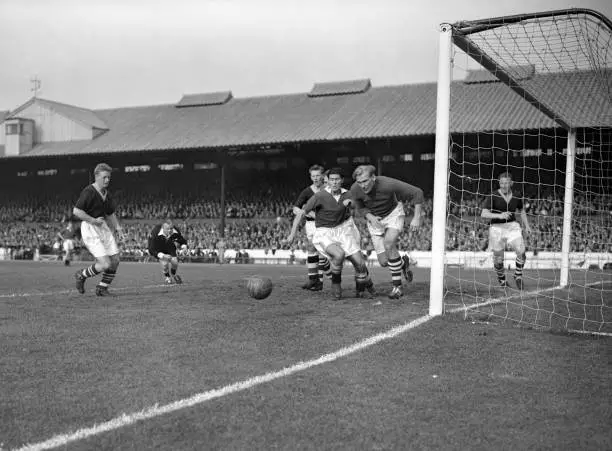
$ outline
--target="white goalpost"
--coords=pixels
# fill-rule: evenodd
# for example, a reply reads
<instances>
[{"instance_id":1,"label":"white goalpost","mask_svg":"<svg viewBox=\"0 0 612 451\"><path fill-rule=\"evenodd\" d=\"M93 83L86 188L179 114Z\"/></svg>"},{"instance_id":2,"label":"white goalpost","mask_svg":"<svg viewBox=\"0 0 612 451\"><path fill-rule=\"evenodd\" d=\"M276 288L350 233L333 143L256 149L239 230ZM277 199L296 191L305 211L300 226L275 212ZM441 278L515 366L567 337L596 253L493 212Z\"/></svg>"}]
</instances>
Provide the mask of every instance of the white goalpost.
<instances>
[{"instance_id":1,"label":"white goalpost","mask_svg":"<svg viewBox=\"0 0 612 451\"><path fill-rule=\"evenodd\" d=\"M612 21L593 10L571 9L444 24L440 27L430 303L429 315L439 315L446 311L464 311L468 316L513 321L532 327L612 335L612 140ZM532 232L528 233L523 223L522 233L527 252L517 254L513 248L516 238L506 245L502 270L511 282L513 274L525 283L503 287L498 283L500 258L498 253L496 271L489 245L489 221L480 216L484 203L499 187L499 176L506 173L511 175L513 196L520 199ZM522 224L520 210L515 213L517 223Z\"/></svg>"}]
</instances>

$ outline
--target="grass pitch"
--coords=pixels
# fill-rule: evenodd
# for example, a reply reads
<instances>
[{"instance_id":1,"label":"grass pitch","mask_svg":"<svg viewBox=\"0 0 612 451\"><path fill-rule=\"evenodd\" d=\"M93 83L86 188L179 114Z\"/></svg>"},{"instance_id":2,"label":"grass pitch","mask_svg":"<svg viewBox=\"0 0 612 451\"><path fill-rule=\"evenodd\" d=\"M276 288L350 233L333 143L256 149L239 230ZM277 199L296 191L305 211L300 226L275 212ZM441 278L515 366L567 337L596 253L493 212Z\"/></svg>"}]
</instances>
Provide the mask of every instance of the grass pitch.
<instances>
[{"instance_id":1,"label":"grass pitch","mask_svg":"<svg viewBox=\"0 0 612 451\"><path fill-rule=\"evenodd\" d=\"M233 392L223 390L236 383L312 361L428 314L428 271L415 270L415 280L400 303L381 296L374 299L353 299L353 282L348 270L343 282L347 298L333 303L328 289L316 294L299 289L306 275L304 266L184 265L180 269L185 285L164 287L156 264L122 264L113 287L118 297L100 299L93 294L94 282L89 280L85 296L74 291L72 275L76 268L53 263L0 262L0 448L11 449L83 430L155 406L164 406L218 389L221 395L200 403L113 428L61 444L62 449L507 449L611 449L612 437L608 422L612 415L611 343L609 339L552 334L485 321L465 321L463 315L446 315L338 358ZM247 297L245 279L256 274L271 277L276 287L269 298L259 301ZM373 277L382 291L389 288L387 271L376 269ZM485 284L487 274L477 276Z\"/></svg>"}]
</instances>

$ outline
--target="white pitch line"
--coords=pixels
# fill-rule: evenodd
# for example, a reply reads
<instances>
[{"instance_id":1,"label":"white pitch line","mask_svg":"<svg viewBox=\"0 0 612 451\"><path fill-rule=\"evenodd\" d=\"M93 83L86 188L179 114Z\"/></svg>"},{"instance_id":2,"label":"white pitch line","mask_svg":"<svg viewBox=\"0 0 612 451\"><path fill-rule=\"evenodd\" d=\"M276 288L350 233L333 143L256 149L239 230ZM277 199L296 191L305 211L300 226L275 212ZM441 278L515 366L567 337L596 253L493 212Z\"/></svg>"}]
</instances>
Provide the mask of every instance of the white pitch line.
<instances>
[{"instance_id":1,"label":"white pitch line","mask_svg":"<svg viewBox=\"0 0 612 451\"><path fill-rule=\"evenodd\" d=\"M384 332L373 336L347 347L342 348L337 351L324 355L316 359L298 363L275 372L271 372L219 388L200 393L184 399L160 406L156 405L135 413L124 414L108 421L70 433L57 435L42 442L22 446L16 451L34 451L45 450L67 445L72 442L84 439L133 424L137 422L149 419L204 403L208 401L242 391L320 365L331 362L349 355L378 343L395 337L409 330L417 327L434 318L427 315Z\"/></svg>"},{"instance_id":2,"label":"white pitch line","mask_svg":"<svg viewBox=\"0 0 612 451\"><path fill-rule=\"evenodd\" d=\"M0 294L0 298L17 298L21 297L42 296L49 296L63 294L77 293L77 289L73 289L69 290L64 290L52 292L36 292L22 293ZM166 284L152 284L154 285L149 285L130 287L121 287L113 288L112 291L122 291L134 289L145 289L165 287L171 288L179 285L175 284L170 285Z\"/></svg>"},{"instance_id":3,"label":"white pitch line","mask_svg":"<svg viewBox=\"0 0 612 451\"><path fill-rule=\"evenodd\" d=\"M218 388L204 392L161 406L155 405L134 413L121 415L108 421L87 428L83 428L71 433L60 434L42 442L24 445L15 451L40 451L60 447L81 440L163 415L204 403L208 401L252 388L256 386L342 358L378 343L395 337L405 332L415 328L433 319L431 315L425 315L414 320L363 340L352 345L324 355L316 359L298 363L275 372L271 372ZM502 302L502 299L497 298L481 303L449 310L449 313L457 313L481 306ZM533 295L561 288L559 286L545 289L523 293L522 295ZM585 285L590 286L606 282L600 281Z\"/></svg>"},{"instance_id":4,"label":"white pitch line","mask_svg":"<svg viewBox=\"0 0 612 451\"><path fill-rule=\"evenodd\" d=\"M504 302L510 299L530 297L536 295L546 292L568 288L569 287L553 286L545 289L521 292L510 296L490 299L480 303L472 304L448 310L448 313L454 313L465 312L480 307ZM589 287L597 285L603 285L612 282L601 280L602 281L597 281L586 284L581 287Z\"/></svg>"}]
</instances>

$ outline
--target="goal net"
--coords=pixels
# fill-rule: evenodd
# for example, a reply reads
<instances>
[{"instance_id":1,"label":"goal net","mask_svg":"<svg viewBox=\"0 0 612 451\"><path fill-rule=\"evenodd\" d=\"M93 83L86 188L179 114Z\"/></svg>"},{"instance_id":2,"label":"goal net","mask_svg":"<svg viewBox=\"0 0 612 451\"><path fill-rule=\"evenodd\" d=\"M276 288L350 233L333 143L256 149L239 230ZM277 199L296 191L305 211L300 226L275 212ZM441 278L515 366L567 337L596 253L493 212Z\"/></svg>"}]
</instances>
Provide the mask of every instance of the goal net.
<instances>
[{"instance_id":1,"label":"goal net","mask_svg":"<svg viewBox=\"0 0 612 451\"><path fill-rule=\"evenodd\" d=\"M532 327L612 335L612 69L612 22L592 10L574 9L442 25L439 74L431 306L431 314L460 310L471 319L513 321ZM491 218L482 217L483 207L499 219L499 211L491 210L491 195L500 196L500 174L511 174L513 197L520 200L531 231L523 224L521 211L513 211L516 222L521 225L526 254L521 253L521 234L510 224L490 226ZM503 271L509 287L503 287L498 280ZM514 278L522 276L522 291Z\"/></svg>"}]
</instances>

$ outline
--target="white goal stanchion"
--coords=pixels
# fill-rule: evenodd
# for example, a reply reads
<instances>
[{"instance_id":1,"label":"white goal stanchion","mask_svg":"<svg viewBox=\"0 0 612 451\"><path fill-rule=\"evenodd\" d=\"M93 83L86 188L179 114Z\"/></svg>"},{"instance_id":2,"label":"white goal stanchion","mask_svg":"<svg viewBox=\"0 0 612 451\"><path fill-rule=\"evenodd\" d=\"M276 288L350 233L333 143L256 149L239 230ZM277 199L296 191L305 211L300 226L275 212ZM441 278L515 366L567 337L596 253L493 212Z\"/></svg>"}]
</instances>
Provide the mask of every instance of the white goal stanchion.
<instances>
[{"instance_id":1,"label":"white goal stanchion","mask_svg":"<svg viewBox=\"0 0 612 451\"><path fill-rule=\"evenodd\" d=\"M612 335L612 261L594 265L588 255L609 256L612 251L612 74L612 21L593 10L572 9L461 22L441 26L440 37L430 304L430 314L437 315L446 310L462 310L472 317L498 318L536 327ZM501 269L494 270L492 254L489 250L489 220L481 217L482 210L499 187L499 175L511 174L513 195L521 201L532 231L522 230L527 258L522 276L523 290L512 280L524 261L520 255L508 263L508 256L518 236L510 234L503 270L510 287L502 287L498 281ZM483 261L482 254L489 255L488 266L450 263L448 254L465 255L460 261ZM532 264L541 252L552 263L545 268ZM522 225L521 213L516 212L516 221Z\"/></svg>"}]
</instances>

